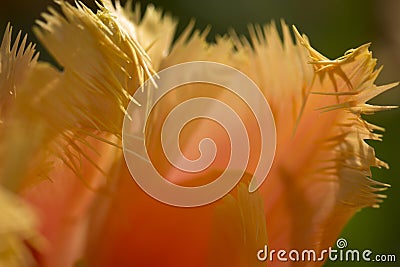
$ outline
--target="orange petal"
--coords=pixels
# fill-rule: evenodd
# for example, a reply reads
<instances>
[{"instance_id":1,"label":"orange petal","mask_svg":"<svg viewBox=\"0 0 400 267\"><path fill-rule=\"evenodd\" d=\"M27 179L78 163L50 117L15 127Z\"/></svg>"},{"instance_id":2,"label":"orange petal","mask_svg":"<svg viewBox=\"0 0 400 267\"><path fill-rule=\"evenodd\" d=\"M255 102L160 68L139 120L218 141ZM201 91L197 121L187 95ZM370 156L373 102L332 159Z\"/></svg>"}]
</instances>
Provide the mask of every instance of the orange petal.
<instances>
[{"instance_id":1,"label":"orange petal","mask_svg":"<svg viewBox=\"0 0 400 267\"><path fill-rule=\"evenodd\" d=\"M94 215L92 219L89 234L89 242L87 248L89 266L193 266L197 267L205 266L207 250L210 239L210 231L213 212L215 205L213 204L197 208L182 208L166 205L152 198L143 192L132 179L125 165L121 163L121 171L119 175L113 182L109 194L103 195L98 200Z\"/></svg>"},{"instance_id":2,"label":"orange petal","mask_svg":"<svg viewBox=\"0 0 400 267\"><path fill-rule=\"evenodd\" d=\"M48 174L49 179L40 182L33 185L29 184L22 192L25 199L30 202L37 213L41 223L40 228L42 234L47 239L48 245L44 251L39 251L38 255L40 266L72 266L82 255L86 241L86 233L89 226L89 220L91 203L98 193L99 187L108 182L106 179L114 163L118 158L119 152L116 148L95 139L87 139L91 146L98 152L95 152L86 146L82 146L83 153L102 166L102 173L88 159L79 159L75 162L80 164L79 180L78 175L60 160L56 159L52 169Z\"/></svg>"}]
</instances>

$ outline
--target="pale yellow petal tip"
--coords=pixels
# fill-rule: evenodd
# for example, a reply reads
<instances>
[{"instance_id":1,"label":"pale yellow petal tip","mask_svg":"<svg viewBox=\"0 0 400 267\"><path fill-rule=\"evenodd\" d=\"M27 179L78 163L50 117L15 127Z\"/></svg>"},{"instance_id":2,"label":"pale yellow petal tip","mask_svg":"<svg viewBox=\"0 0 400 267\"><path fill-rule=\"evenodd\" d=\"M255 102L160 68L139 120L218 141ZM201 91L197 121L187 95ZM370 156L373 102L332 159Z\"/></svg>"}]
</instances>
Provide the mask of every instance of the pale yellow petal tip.
<instances>
[{"instance_id":1,"label":"pale yellow petal tip","mask_svg":"<svg viewBox=\"0 0 400 267\"><path fill-rule=\"evenodd\" d=\"M22 36L22 32L19 31L14 41L12 37L13 29L10 23L8 23L0 46L0 120L3 116L2 112L4 113L6 106L11 104L9 100L16 98L19 89L19 85L23 82L28 73L36 63L39 55L35 50L35 45L31 43L27 43L27 35Z\"/></svg>"},{"instance_id":2,"label":"pale yellow petal tip","mask_svg":"<svg viewBox=\"0 0 400 267\"><path fill-rule=\"evenodd\" d=\"M309 51L311 60L309 63L318 62L324 62L328 60L328 58L327 58L321 54L316 50L312 47L306 35L302 35L294 25L292 25L292 28L296 38L297 42L304 47Z\"/></svg>"},{"instance_id":3,"label":"pale yellow petal tip","mask_svg":"<svg viewBox=\"0 0 400 267\"><path fill-rule=\"evenodd\" d=\"M37 229L38 223L36 216L30 207L20 198L0 187L0 266L32 266L34 259L31 250L32 248L39 251L44 248L44 240L40 235Z\"/></svg>"},{"instance_id":4,"label":"pale yellow petal tip","mask_svg":"<svg viewBox=\"0 0 400 267\"><path fill-rule=\"evenodd\" d=\"M305 39L305 36L301 35L296 26L294 25L292 25L292 29L295 35L296 39L300 44L304 46L308 44L308 40Z\"/></svg>"}]
</instances>

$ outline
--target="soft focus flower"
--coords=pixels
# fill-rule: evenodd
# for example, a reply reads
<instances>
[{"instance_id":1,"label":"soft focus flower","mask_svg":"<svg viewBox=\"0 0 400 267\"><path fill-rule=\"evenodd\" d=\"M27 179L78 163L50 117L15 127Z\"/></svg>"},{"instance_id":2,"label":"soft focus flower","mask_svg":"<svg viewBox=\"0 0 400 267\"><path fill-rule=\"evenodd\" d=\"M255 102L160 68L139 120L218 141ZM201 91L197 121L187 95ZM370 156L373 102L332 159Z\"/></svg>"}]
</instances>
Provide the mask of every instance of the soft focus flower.
<instances>
[{"instance_id":1,"label":"soft focus flower","mask_svg":"<svg viewBox=\"0 0 400 267\"><path fill-rule=\"evenodd\" d=\"M35 260L39 266L177 266L265 266L265 262L258 262L255 253L266 244L273 249L314 249L318 251L333 245L342 228L356 211L364 207L377 207L383 197L380 192L389 186L372 179L370 167L389 167L375 157L373 149L363 139L381 140L381 128L364 121L362 115L393 108L389 106L371 106L366 101L396 85L375 86L374 82L380 71L366 45L350 50L341 58L331 61L313 49L306 38L295 30L296 42L292 40L290 29L282 22L282 40L274 24L250 27L250 41L233 33L218 38L214 45L206 42L207 31L194 31L192 22L173 44L176 21L150 5L142 18L138 7L114 5L108 0L102 0L96 14L79 2L76 7L60 1L61 13L50 8L35 28L36 35L61 66L62 70L37 60L33 44L26 47L26 39L11 44L11 27L6 29L0 51L0 178L3 187L0 191L0 210L5 210L0 217L0 246L0 262L5 266L29 266ZM275 118L278 140L275 161L267 179L259 192L248 194L245 186L256 164L257 142L252 143L253 152L243 181L225 198L206 206L187 209L165 205L148 196L135 184L125 164L121 148L121 131L124 112L136 89L159 70L176 64L195 60L205 60L223 63L238 69L254 80L268 100ZM188 185L203 183L217 176L224 164L222 159L211 170L193 180L182 174L170 178ZM190 149L198 138L208 133L209 125L199 123L192 128L182 149ZM156 140L153 130L160 127L162 120L157 116L152 118L148 140ZM195 94L188 90L186 94L176 94L169 98L169 105ZM155 156L162 152L155 142L149 141L148 148ZM267 266L290 266L290 262L272 261ZM167 164L159 163L166 173L174 173ZM308 266L321 266L323 262L301 262ZM14 209L15 215L4 215Z\"/></svg>"}]
</instances>

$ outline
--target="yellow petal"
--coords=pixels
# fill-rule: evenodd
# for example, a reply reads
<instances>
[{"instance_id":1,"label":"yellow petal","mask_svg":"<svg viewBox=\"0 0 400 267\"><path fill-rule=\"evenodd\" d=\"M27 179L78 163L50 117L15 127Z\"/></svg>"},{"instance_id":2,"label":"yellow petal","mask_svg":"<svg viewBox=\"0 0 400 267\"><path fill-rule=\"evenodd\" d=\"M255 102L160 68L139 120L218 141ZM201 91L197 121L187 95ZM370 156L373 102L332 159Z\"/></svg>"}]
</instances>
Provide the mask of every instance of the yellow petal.
<instances>
[{"instance_id":1,"label":"yellow petal","mask_svg":"<svg viewBox=\"0 0 400 267\"><path fill-rule=\"evenodd\" d=\"M27 38L26 34L20 43L21 36L21 32L19 32L14 42L12 42L12 28L9 23L6 28L0 48L0 123L5 119L4 117L9 105L11 105L14 99L18 93L17 89L24 80L36 63L38 55L35 50L35 46L31 42L26 46Z\"/></svg>"},{"instance_id":2,"label":"yellow petal","mask_svg":"<svg viewBox=\"0 0 400 267\"><path fill-rule=\"evenodd\" d=\"M104 6L103 11L107 10L110 14L121 25L120 27L126 30L128 36L136 40L147 53L155 70L158 70L161 60L168 55L173 38L177 22L172 17L167 14L163 15L163 11L161 9L157 9L152 5L147 5L143 18L141 18L141 10L139 2L132 12L132 1L128 1L123 8L117 0L114 6L110 0L103 0L102 2Z\"/></svg>"},{"instance_id":3,"label":"yellow petal","mask_svg":"<svg viewBox=\"0 0 400 267\"><path fill-rule=\"evenodd\" d=\"M32 266L35 261L28 245L36 249L43 249L43 240L40 236L37 229L38 223L36 216L28 205L17 196L0 187L0 211L1 215L0 220L0 266L15 267Z\"/></svg>"},{"instance_id":4,"label":"yellow petal","mask_svg":"<svg viewBox=\"0 0 400 267\"><path fill-rule=\"evenodd\" d=\"M360 115L389 108L391 107L374 107L365 103L376 95L394 86L395 84L379 87L373 84L380 70L374 70L377 61L371 57L367 44L349 51L342 57L336 60L330 60L320 54L310 46L307 39L297 34L297 45L292 41L287 27L283 25L284 40L282 45L277 31L266 26L263 30L255 28L252 39L256 50L252 54L255 60L250 64L251 70L246 73L259 84L268 99L275 117L277 127L278 143L274 165L263 187L263 193L266 199L266 209L267 217L278 218L267 223L270 245L274 248L278 247L319 250L332 245L343 227L356 211L367 206L377 206L383 197L380 193L387 185L371 179L370 167L387 167L387 165L376 158L372 148L363 139L373 139L378 140L382 137L372 131L380 128L365 122Z\"/></svg>"}]
</instances>

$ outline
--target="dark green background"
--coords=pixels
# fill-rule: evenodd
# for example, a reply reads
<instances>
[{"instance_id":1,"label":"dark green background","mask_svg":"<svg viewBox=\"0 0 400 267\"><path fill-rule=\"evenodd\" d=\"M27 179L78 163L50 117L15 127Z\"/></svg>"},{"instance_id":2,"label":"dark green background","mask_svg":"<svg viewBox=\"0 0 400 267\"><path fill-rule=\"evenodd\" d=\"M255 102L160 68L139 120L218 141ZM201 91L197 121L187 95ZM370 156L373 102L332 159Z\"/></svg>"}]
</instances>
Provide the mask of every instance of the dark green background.
<instances>
[{"instance_id":1,"label":"dark green background","mask_svg":"<svg viewBox=\"0 0 400 267\"><path fill-rule=\"evenodd\" d=\"M215 34L224 34L228 28L234 28L240 33L247 34L247 25L252 22L261 24L276 20L285 19L288 24L295 24L300 30L308 35L314 47L330 58L335 58L343 54L347 49L356 47L367 42L372 42L372 49L374 56L378 58L378 65L386 65L378 81L380 83L387 83L400 80L399 66L400 62L400 5L400 1L394 0L373 1L369 0L341 0L323 1L319 0L305 1L292 0L288 1L255 0L249 1L240 0L166 1L157 0L152 2L157 6L161 7L180 20L179 29L182 30L190 18L197 18L197 27L202 29L209 24L213 26L210 38L211 42ZM348 248L369 249L375 253L390 254L396 254L397 263L329 262L324 266L400 266L400 226L399 222L400 212L399 206L400 196L400 156L400 111L396 110L368 116L368 120L386 128L384 142L371 142L377 150L377 156L390 164L391 170L373 170L374 178L391 184L392 188L387 191L388 198L379 209L367 208L356 214L344 230L340 237L346 238L349 244ZM52 1L45 0L41 1L15 0L4 2L0 6L0 27L3 31L7 22L11 21L15 28L28 33L30 41L37 42L30 30L34 22ZM382 95L371 102L382 104L400 105L400 91L398 87ZM42 52L42 59L49 59L39 44L39 48ZM94 7L93 2L85 0L86 5ZM144 7L147 1L142 1Z\"/></svg>"}]
</instances>

